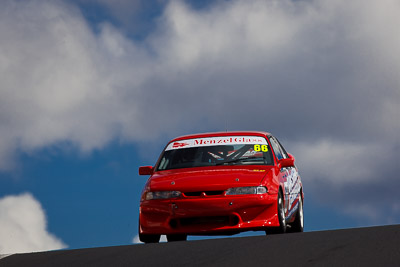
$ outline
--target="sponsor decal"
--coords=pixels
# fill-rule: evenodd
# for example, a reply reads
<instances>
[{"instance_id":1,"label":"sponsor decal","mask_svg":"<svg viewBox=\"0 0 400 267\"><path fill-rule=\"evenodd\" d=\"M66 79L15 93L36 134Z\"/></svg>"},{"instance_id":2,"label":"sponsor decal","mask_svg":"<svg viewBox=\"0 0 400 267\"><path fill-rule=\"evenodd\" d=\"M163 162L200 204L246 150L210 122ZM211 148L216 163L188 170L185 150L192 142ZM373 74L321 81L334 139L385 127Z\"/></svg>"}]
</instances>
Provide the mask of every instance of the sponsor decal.
<instances>
[{"instance_id":1,"label":"sponsor decal","mask_svg":"<svg viewBox=\"0 0 400 267\"><path fill-rule=\"evenodd\" d=\"M262 137L254 136L227 136L225 137L218 137L202 138L190 139L174 142L169 144L165 150L167 151L170 150L186 148L197 147L209 146L224 145L233 145L254 144L254 151L268 152L268 144L266 139Z\"/></svg>"},{"instance_id":2,"label":"sponsor decal","mask_svg":"<svg viewBox=\"0 0 400 267\"><path fill-rule=\"evenodd\" d=\"M284 183L285 194L289 194L289 207L291 207L296 200L300 192L301 187L300 180L297 170L294 168L286 168L285 170L286 174L282 177L286 180Z\"/></svg>"},{"instance_id":3,"label":"sponsor decal","mask_svg":"<svg viewBox=\"0 0 400 267\"><path fill-rule=\"evenodd\" d=\"M189 143L174 142L172 146L172 148L180 148L185 147L189 145Z\"/></svg>"},{"instance_id":4,"label":"sponsor decal","mask_svg":"<svg viewBox=\"0 0 400 267\"><path fill-rule=\"evenodd\" d=\"M287 179L289 192L290 193L289 200L289 206L292 206L295 201L297 198L300 192L301 187L300 182L300 181L297 170L295 168L291 168L290 174L289 174Z\"/></svg>"},{"instance_id":5,"label":"sponsor decal","mask_svg":"<svg viewBox=\"0 0 400 267\"><path fill-rule=\"evenodd\" d=\"M246 152L246 153L241 156L244 157L257 157L255 156L262 157L263 155L263 153L262 152L258 152L251 149L247 151ZM232 154L234 152L233 150Z\"/></svg>"},{"instance_id":6,"label":"sponsor decal","mask_svg":"<svg viewBox=\"0 0 400 267\"><path fill-rule=\"evenodd\" d=\"M268 152L268 146L266 145L261 145L258 144L254 145L254 151L260 152L260 151L264 152Z\"/></svg>"},{"instance_id":7,"label":"sponsor decal","mask_svg":"<svg viewBox=\"0 0 400 267\"><path fill-rule=\"evenodd\" d=\"M286 218L287 219L291 217L296 210L297 212L298 205L299 207L299 203L298 201L294 207L293 206Z\"/></svg>"}]
</instances>

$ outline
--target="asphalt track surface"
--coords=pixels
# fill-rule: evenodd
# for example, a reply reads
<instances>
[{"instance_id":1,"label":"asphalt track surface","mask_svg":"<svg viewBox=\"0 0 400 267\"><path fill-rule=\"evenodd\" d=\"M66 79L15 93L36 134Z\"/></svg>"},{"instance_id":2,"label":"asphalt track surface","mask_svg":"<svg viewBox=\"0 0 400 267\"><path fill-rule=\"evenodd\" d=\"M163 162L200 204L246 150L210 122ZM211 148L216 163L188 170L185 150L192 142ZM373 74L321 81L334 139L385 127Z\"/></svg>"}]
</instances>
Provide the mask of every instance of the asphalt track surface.
<instances>
[{"instance_id":1,"label":"asphalt track surface","mask_svg":"<svg viewBox=\"0 0 400 267\"><path fill-rule=\"evenodd\" d=\"M0 259L0 267L6 267L16 266L20 267L39 266L43 267L52 266L155 266L288 266L400 266L400 225L324 231L265 236L244 237L168 243L107 247L32 253L16 254Z\"/></svg>"}]
</instances>

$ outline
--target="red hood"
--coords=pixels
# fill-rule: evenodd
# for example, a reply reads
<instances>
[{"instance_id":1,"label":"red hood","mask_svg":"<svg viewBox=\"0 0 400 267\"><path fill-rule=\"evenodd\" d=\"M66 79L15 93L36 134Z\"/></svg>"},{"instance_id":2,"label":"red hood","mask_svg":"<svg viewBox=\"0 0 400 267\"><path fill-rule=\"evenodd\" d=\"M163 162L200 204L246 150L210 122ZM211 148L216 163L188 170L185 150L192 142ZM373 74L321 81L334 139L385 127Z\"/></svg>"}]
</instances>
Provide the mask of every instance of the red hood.
<instances>
[{"instance_id":1,"label":"red hood","mask_svg":"<svg viewBox=\"0 0 400 267\"><path fill-rule=\"evenodd\" d=\"M251 186L259 186L265 176L271 168L270 166L234 167L230 166L228 167L221 167L217 169L213 168L198 168L182 169L156 172L151 178L150 185L151 190L154 191L173 190L190 192L191 191L216 190L225 190L232 187Z\"/></svg>"}]
</instances>

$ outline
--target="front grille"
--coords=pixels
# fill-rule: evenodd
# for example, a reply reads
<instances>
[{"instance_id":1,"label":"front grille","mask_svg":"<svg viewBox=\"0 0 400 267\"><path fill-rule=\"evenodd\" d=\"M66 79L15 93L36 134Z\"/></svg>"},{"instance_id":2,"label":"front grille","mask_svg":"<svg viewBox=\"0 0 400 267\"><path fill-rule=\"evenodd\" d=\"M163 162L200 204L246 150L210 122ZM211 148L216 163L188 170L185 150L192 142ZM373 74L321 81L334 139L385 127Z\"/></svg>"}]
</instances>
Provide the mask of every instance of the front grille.
<instances>
[{"instance_id":1,"label":"front grille","mask_svg":"<svg viewBox=\"0 0 400 267\"><path fill-rule=\"evenodd\" d=\"M201 192L184 192L184 195L187 196L192 197L197 196L201 196L203 192L199 191Z\"/></svg>"},{"instance_id":2,"label":"front grille","mask_svg":"<svg viewBox=\"0 0 400 267\"><path fill-rule=\"evenodd\" d=\"M225 192L220 190L218 191L205 191L189 192L184 192L184 195L190 197L200 196L204 193L207 196L212 196L221 195Z\"/></svg>"},{"instance_id":3,"label":"front grille","mask_svg":"<svg viewBox=\"0 0 400 267\"><path fill-rule=\"evenodd\" d=\"M205 193L207 196L220 195L221 195L225 192L223 191L205 191Z\"/></svg>"}]
</instances>

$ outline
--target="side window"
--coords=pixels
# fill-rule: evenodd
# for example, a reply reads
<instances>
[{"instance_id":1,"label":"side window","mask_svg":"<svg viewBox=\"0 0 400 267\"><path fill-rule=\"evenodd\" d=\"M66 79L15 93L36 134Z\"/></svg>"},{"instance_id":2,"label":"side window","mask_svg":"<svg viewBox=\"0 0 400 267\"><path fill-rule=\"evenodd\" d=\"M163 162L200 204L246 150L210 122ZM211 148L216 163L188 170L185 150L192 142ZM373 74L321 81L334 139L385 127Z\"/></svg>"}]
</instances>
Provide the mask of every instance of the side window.
<instances>
[{"instance_id":1,"label":"side window","mask_svg":"<svg viewBox=\"0 0 400 267\"><path fill-rule=\"evenodd\" d=\"M275 138L271 136L269 139L270 139L270 142L274 151L276 158L279 160L283 158L282 152L280 148L278 143L276 142Z\"/></svg>"},{"instance_id":2,"label":"side window","mask_svg":"<svg viewBox=\"0 0 400 267\"><path fill-rule=\"evenodd\" d=\"M288 154L284 148L276 137L274 137L280 148L281 152L283 156L283 158L289 158Z\"/></svg>"}]
</instances>

